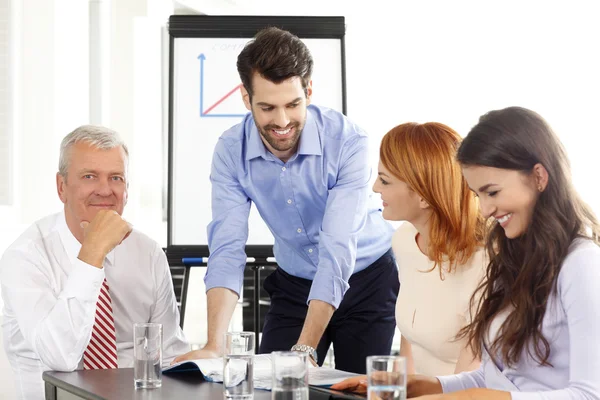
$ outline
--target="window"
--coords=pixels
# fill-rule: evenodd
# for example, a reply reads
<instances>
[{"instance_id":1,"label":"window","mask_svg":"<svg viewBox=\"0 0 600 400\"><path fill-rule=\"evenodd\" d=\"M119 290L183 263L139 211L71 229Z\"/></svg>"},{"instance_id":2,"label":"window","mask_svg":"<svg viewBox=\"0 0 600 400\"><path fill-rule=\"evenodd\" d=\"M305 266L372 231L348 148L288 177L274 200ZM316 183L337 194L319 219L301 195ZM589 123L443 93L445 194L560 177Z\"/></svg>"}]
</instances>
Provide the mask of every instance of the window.
<instances>
[{"instance_id":1,"label":"window","mask_svg":"<svg viewBox=\"0 0 600 400\"><path fill-rule=\"evenodd\" d=\"M11 35L12 33L10 0L0 0L0 206L9 206L13 204L12 191L12 107L11 95L12 91L11 86L12 78Z\"/></svg>"}]
</instances>

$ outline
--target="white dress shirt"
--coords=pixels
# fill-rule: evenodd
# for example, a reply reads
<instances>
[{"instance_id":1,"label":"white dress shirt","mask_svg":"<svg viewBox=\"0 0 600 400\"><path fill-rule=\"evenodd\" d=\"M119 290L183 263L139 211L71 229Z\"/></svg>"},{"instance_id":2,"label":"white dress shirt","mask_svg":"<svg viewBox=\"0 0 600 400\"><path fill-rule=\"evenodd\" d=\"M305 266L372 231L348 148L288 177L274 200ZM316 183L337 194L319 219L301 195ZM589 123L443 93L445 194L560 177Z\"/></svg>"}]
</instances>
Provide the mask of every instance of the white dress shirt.
<instances>
[{"instance_id":1,"label":"white dress shirt","mask_svg":"<svg viewBox=\"0 0 600 400\"><path fill-rule=\"evenodd\" d=\"M133 366L133 323L156 322L163 324L163 366L168 365L174 357L190 350L179 324L179 316L168 263L160 245L135 229L126 240L107 255L102 270L87 264L77 258L81 246L67 226L63 212L37 221L10 246L0 260L0 278L4 309L3 330L5 350L15 375L17 393L20 399L44 399L42 372L47 370L70 371L82 368L82 356L90 340L95 317L97 299L105 276L110 289L116 331L118 362L120 368Z\"/></svg>"}]
</instances>

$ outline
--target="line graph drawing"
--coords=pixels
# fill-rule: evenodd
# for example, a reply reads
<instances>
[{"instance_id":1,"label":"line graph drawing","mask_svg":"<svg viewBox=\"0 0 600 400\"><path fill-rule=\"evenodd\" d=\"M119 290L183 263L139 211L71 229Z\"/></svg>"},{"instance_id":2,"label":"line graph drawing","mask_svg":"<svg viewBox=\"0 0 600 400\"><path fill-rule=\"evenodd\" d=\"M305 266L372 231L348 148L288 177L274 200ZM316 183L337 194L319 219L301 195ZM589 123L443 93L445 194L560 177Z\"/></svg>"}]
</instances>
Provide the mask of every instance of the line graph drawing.
<instances>
[{"instance_id":1,"label":"line graph drawing","mask_svg":"<svg viewBox=\"0 0 600 400\"><path fill-rule=\"evenodd\" d=\"M204 109L204 96L205 92L204 79L204 73L206 57L202 52L198 57L200 69L199 71L200 75L200 86L199 90L200 100L200 117L235 118L240 117L240 118L245 116L245 114L221 114L213 112L216 107L235 93L242 87L242 84L237 85L227 93L220 98L206 109Z\"/></svg>"}]
</instances>

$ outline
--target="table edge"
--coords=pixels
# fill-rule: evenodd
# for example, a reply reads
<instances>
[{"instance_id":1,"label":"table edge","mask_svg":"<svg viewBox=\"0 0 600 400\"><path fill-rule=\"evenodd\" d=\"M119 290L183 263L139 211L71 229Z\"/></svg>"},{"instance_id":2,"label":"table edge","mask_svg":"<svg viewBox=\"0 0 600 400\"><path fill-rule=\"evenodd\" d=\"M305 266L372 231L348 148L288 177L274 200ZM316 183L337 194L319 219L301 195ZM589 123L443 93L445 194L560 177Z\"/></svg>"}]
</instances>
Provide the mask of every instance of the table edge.
<instances>
[{"instance_id":1,"label":"table edge","mask_svg":"<svg viewBox=\"0 0 600 400\"><path fill-rule=\"evenodd\" d=\"M70 393L78 396L83 398L87 400L105 400L105 398L96 395L82 389L76 386L70 384L64 381L60 380L51 374L51 372L61 372L59 371L44 371L42 375L42 379L52 385L56 388L62 389Z\"/></svg>"}]
</instances>

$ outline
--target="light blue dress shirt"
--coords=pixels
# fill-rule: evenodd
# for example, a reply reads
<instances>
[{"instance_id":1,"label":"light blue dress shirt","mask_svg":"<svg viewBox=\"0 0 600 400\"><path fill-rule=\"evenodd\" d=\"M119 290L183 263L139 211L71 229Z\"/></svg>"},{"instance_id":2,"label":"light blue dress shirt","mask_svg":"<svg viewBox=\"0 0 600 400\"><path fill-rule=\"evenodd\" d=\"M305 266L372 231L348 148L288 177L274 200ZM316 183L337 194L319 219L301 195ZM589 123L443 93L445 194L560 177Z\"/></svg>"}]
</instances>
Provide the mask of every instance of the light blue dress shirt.
<instances>
[{"instance_id":1,"label":"light blue dress shirt","mask_svg":"<svg viewBox=\"0 0 600 400\"><path fill-rule=\"evenodd\" d=\"M293 276L313 280L308 300L317 299L331 304L337 308L349 287L348 280L353 273L364 269L379 258L390 248L393 228L383 219L379 207L369 205L371 171L368 154L368 139L366 133L340 113L330 109L310 105L307 110L306 123L301 135L297 153L284 163L266 149L250 113L241 122L224 133L216 145L213 157L211 174L212 192L212 221L208 227L208 241L210 253L205 281L207 290L216 287L224 287L240 293L246 261L245 246L248 236L248 219L252 201L275 238L274 253L279 267Z\"/></svg>"}]
</instances>

